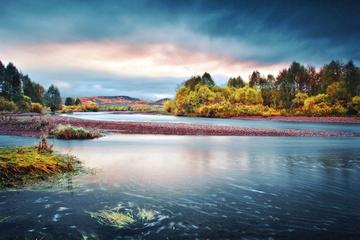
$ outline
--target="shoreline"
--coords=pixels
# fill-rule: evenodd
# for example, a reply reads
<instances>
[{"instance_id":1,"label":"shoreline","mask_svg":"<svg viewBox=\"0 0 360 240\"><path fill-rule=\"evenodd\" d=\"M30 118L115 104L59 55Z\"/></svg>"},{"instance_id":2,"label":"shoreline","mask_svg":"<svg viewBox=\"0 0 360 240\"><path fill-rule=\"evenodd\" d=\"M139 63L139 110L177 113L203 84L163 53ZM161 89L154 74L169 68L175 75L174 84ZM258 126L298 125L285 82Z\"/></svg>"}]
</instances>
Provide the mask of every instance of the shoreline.
<instances>
[{"instance_id":1,"label":"shoreline","mask_svg":"<svg viewBox=\"0 0 360 240\"><path fill-rule=\"evenodd\" d=\"M305 116L270 116L266 117L260 116L238 116L240 117L235 117L213 118L214 119L222 119L245 120L258 120L277 121L298 122L321 123L326 123L349 124L360 124L360 116L333 116L327 117ZM211 117L193 116L190 115L178 116L170 114L165 114L153 112L128 111L116 111L112 112L110 111L107 113L120 114L132 114L155 115L171 116L180 117L186 117L203 118L207 118L212 119ZM101 111L98 112L101 113Z\"/></svg>"},{"instance_id":2,"label":"shoreline","mask_svg":"<svg viewBox=\"0 0 360 240\"><path fill-rule=\"evenodd\" d=\"M360 124L360 117L356 116L352 116L328 117L320 117L298 116L272 116L268 117L254 116L244 116L240 117L231 117L228 119L249 120L261 120L276 121L297 122L321 123L327 123L346 124Z\"/></svg>"},{"instance_id":3,"label":"shoreline","mask_svg":"<svg viewBox=\"0 0 360 240\"><path fill-rule=\"evenodd\" d=\"M11 115L12 119L7 122L3 120L0 121L0 134L26 136L39 136L43 129L39 126L39 122L46 120L48 124L46 126L48 132L50 130L59 124L68 124L79 127L97 129L105 133L105 132L124 134L140 134L173 135L194 135L217 136L292 136L296 137L300 136L309 137L360 137L360 132L336 132L314 131L307 130L285 129L252 128L244 127L221 126L209 125L205 125L185 123L146 122L116 121L110 121L88 120L56 115L39 115L27 116Z\"/></svg>"}]
</instances>

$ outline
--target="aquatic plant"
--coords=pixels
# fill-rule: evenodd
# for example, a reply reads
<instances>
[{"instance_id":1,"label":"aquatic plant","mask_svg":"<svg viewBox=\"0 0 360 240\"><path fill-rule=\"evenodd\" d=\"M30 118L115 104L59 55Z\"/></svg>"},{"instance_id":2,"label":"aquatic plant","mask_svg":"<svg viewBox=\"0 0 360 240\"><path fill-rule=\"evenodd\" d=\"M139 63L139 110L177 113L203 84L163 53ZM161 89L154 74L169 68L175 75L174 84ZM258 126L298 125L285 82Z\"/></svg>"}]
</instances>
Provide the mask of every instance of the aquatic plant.
<instances>
[{"instance_id":1,"label":"aquatic plant","mask_svg":"<svg viewBox=\"0 0 360 240\"><path fill-rule=\"evenodd\" d=\"M60 139L92 139L97 138L101 136L100 132L96 130L83 128L81 127L77 127L70 125L64 125L60 124L50 131L50 135Z\"/></svg>"},{"instance_id":2,"label":"aquatic plant","mask_svg":"<svg viewBox=\"0 0 360 240\"><path fill-rule=\"evenodd\" d=\"M80 230L80 234L81 238L79 239L84 240L95 240L99 238L94 234L93 233L89 234L85 232Z\"/></svg>"},{"instance_id":3,"label":"aquatic plant","mask_svg":"<svg viewBox=\"0 0 360 240\"><path fill-rule=\"evenodd\" d=\"M138 212L137 216L142 220L145 221L151 221L155 219L156 218L156 214L155 211L147 209L139 209Z\"/></svg>"},{"instance_id":4,"label":"aquatic plant","mask_svg":"<svg viewBox=\"0 0 360 240\"><path fill-rule=\"evenodd\" d=\"M133 202L129 202L125 204L120 203L115 207L111 209L107 209L96 212L87 212L91 217L95 219L101 224L115 227L119 229L130 227L132 225L143 225L148 222L154 221L156 218L156 213L154 210L142 208L137 207Z\"/></svg>"},{"instance_id":5,"label":"aquatic plant","mask_svg":"<svg viewBox=\"0 0 360 240\"><path fill-rule=\"evenodd\" d=\"M10 216L6 217L4 217L0 216L0 223L2 223L7 222L10 218Z\"/></svg>"},{"instance_id":6,"label":"aquatic plant","mask_svg":"<svg viewBox=\"0 0 360 240\"><path fill-rule=\"evenodd\" d=\"M114 210L101 210L103 211L95 212L88 212L92 218L94 218L100 223L105 225L109 225L120 229L124 228L131 224L135 222L135 220L133 216L129 213L122 213L118 211Z\"/></svg>"}]
</instances>

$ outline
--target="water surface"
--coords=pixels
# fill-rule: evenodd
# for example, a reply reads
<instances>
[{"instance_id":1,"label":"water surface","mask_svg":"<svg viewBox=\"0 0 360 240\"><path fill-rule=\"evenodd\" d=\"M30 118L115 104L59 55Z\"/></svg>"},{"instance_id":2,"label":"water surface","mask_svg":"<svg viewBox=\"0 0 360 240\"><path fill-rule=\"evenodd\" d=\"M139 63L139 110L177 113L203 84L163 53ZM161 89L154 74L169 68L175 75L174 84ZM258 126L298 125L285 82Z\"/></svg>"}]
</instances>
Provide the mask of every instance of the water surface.
<instances>
[{"instance_id":1,"label":"water surface","mask_svg":"<svg viewBox=\"0 0 360 240\"><path fill-rule=\"evenodd\" d=\"M100 139L87 141L69 141L53 140L58 151L74 154L82 160L86 167L96 169L96 174L81 175L52 186L38 190L4 191L0 192L0 217L9 217L0 224L0 239L78 239L82 236L93 236L97 239L120 239L125 238L166 239L222 238L243 239L299 239L360 238L360 138L248 137L163 136L144 135L110 135ZM120 203L153 210L157 213L157 219L149 224L142 224L121 230L100 224L89 216L88 211L96 211L117 206ZM27 144L33 144L37 142L36 138L0 136L0 146Z\"/></svg>"},{"instance_id":2,"label":"water surface","mask_svg":"<svg viewBox=\"0 0 360 240\"><path fill-rule=\"evenodd\" d=\"M272 120L253 120L231 119L210 118L196 117L183 117L168 115L144 114L135 114L133 113L129 114L106 112L77 112L72 114L63 114L66 116L83 119L107 121L123 121L146 122L161 122L180 123L203 124L211 125L232 126L242 127L261 128L284 129L295 129L319 131L351 131L360 132L360 124L351 124L329 123L296 122Z\"/></svg>"}]
</instances>

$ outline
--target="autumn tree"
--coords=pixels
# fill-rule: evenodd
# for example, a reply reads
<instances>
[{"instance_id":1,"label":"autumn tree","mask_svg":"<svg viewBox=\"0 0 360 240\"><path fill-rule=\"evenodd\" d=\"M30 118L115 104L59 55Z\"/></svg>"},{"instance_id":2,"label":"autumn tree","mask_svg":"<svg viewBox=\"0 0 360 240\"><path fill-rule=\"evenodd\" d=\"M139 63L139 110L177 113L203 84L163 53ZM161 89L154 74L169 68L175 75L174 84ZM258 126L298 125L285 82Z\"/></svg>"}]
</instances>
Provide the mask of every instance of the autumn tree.
<instances>
[{"instance_id":1,"label":"autumn tree","mask_svg":"<svg viewBox=\"0 0 360 240\"><path fill-rule=\"evenodd\" d=\"M327 88L330 84L341 80L342 76L342 70L343 68L341 64L337 61L332 60L331 62L323 67L320 72L321 90L323 92L325 92Z\"/></svg>"}]
</instances>

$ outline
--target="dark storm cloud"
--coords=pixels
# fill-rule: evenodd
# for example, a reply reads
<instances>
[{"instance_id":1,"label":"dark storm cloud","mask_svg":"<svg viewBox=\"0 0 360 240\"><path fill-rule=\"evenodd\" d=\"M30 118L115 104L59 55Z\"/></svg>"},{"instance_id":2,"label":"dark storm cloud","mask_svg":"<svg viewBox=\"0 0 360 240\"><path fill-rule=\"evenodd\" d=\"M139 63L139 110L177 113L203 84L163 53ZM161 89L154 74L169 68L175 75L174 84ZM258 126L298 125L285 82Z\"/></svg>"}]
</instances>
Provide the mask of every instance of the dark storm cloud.
<instances>
[{"instance_id":1,"label":"dark storm cloud","mask_svg":"<svg viewBox=\"0 0 360 240\"><path fill-rule=\"evenodd\" d=\"M288 64L294 60L318 66L327 63L334 58L343 61L352 59L356 62L360 62L360 49L358 41L360 37L360 1L258 1L232 1L228 0L218 1L203 0L187 1L123 0L93 1L77 0L67 1L63 0L5 1L0 0L0 51L7 48L14 48L18 45L72 42L117 41L140 45L147 43L172 43L178 48L215 54L219 56L226 56L237 61L251 62L257 64ZM95 73L100 78L87 76L86 72L80 70L76 73L66 70L69 74L65 81L77 81L95 92L99 91L108 92L124 89L132 89L143 95L153 83L156 87L149 91L154 95L172 91L178 80L172 76L168 78L136 79L132 80L114 75L101 79L101 72ZM58 76L37 69L34 78L39 76L44 82ZM129 85L121 85L129 80Z\"/></svg>"},{"instance_id":2,"label":"dark storm cloud","mask_svg":"<svg viewBox=\"0 0 360 240\"><path fill-rule=\"evenodd\" d=\"M15 1L3 3L0 12L0 20L2 24L0 30L2 39L17 41L68 41L110 39L129 39L133 41L162 41L147 33L148 29L158 28L168 32L169 36L160 35L164 41L173 41L189 47L199 47L194 38L191 42L184 43L181 35L187 32L177 33L177 27L182 26L193 33L213 39L229 39L253 46L257 46L261 50L268 50L267 55L255 51L251 54L243 54L239 49L234 49L232 53L233 57L262 62L271 62L290 61L297 57L303 62L315 57L318 62L327 61L332 58L360 60L360 53L357 41L360 36L360 1L354 1L207 1L60 1L50 0L48 1ZM221 51L215 47L214 51ZM140 33L146 33L140 37Z\"/></svg>"}]
</instances>

